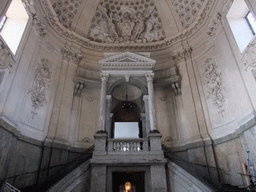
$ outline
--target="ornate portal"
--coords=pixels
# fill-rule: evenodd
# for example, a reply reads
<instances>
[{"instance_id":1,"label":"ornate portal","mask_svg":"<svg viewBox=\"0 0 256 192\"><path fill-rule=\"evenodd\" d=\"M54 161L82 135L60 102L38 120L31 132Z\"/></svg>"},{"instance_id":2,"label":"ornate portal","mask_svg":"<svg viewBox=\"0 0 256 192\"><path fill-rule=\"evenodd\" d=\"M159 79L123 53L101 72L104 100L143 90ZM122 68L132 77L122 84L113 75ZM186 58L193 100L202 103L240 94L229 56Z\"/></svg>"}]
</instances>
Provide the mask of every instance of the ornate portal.
<instances>
[{"instance_id":1,"label":"ornate portal","mask_svg":"<svg viewBox=\"0 0 256 192\"><path fill-rule=\"evenodd\" d=\"M98 5L96 13L92 21L91 27L88 38L94 41L100 42L117 43L131 42L142 43L147 43L162 40L165 38L165 34L162 28L162 23L159 17L157 9L153 2L148 1L145 4L137 6L135 2L118 2L116 1L114 5L110 5L102 2Z\"/></svg>"}]
</instances>

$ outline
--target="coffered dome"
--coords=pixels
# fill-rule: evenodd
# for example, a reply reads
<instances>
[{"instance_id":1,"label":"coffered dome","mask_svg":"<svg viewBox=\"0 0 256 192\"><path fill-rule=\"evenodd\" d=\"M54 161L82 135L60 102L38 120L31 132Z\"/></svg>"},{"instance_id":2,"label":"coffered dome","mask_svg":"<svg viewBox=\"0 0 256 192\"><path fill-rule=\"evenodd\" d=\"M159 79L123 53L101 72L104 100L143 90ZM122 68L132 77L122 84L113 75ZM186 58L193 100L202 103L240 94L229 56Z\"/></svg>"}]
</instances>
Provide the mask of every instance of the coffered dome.
<instances>
[{"instance_id":1,"label":"coffered dome","mask_svg":"<svg viewBox=\"0 0 256 192\"><path fill-rule=\"evenodd\" d=\"M85 1L79 0L51 0L42 2L42 4L50 19L52 25L63 35L67 38L71 39L91 49L114 50L126 49L135 50L148 49L153 50L170 46L181 39L181 37L185 31L187 36L192 34L199 30L206 16L213 4L211 0L135 0L89 0Z\"/></svg>"}]
</instances>

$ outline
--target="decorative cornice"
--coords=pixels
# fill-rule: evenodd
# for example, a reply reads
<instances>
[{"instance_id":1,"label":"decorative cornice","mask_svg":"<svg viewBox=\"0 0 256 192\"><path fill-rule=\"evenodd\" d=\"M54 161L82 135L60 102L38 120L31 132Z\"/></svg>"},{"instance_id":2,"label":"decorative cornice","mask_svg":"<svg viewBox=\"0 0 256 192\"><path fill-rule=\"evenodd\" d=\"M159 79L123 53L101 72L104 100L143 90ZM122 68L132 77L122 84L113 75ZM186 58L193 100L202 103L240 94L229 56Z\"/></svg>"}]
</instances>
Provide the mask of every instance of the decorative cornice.
<instances>
[{"instance_id":1,"label":"decorative cornice","mask_svg":"<svg viewBox=\"0 0 256 192\"><path fill-rule=\"evenodd\" d=\"M177 62L181 60L182 59L188 58L191 54L193 50L192 47L187 47L189 48L184 48L184 50L180 52L179 51L176 55L172 56L173 60Z\"/></svg>"},{"instance_id":2,"label":"decorative cornice","mask_svg":"<svg viewBox=\"0 0 256 192\"><path fill-rule=\"evenodd\" d=\"M202 11L199 18L188 28L184 34L182 33L175 37L170 37L158 42L154 42L146 44L140 43L117 43L119 44L111 43L102 43L94 42L71 31L64 27L59 21L56 14L53 9L49 0L42 0L40 2L46 15L46 17L54 30L66 39L68 39L73 42L77 43L89 49L97 50L102 51L123 51L130 50L134 51L153 50L161 49L170 47L174 44L183 39L190 36L197 31L202 24L203 24L207 17L207 15L214 0L208 0L205 7Z\"/></svg>"},{"instance_id":3,"label":"decorative cornice","mask_svg":"<svg viewBox=\"0 0 256 192\"><path fill-rule=\"evenodd\" d=\"M65 47L61 49L61 51L62 55L65 60L70 61L77 64L80 62L83 57L83 55L81 54L75 53L75 52L68 49L68 48Z\"/></svg>"},{"instance_id":4,"label":"decorative cornice","mask_svg":"<svg viewBox=\"0 0 256 192\"><path fill-rule=\"evenodd\" d=\"M104 59L100 61L99 62L102 70L103 68L103 70L110 69L108 70L116 69L120 69L125 70L123 69L135 70L142 69L147 70L151 70L154 68L155 64L156 61L146 57L133 53L129 52L125 52L125 53L115 55Z\"/></svg>"}]
</instances>

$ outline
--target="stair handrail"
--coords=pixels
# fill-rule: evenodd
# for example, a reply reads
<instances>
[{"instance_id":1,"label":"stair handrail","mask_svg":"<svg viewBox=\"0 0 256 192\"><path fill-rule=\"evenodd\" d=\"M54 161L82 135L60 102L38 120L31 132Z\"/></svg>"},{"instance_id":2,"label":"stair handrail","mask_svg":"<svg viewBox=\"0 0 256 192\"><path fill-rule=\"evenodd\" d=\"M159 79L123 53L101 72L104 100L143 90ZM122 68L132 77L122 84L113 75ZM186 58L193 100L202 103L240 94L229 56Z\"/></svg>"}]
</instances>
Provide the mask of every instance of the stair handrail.
<instances>
[{"instance_id":1,"label":"stair handrail","mask_svg":"<svg viewBox=\"0 0 256 192\"><path fill-rule=\"evenodd\" d=\"M170 160L174 162L175 164L178 161L185 163L189 165L202 167L207 168L217 169L221 172L225 174L227 174L225 170L215 167L211 166L203 165L195 163L190 162L183 159L179 157L177 158L171 157L170 154L174 154L167 146L163 145L162 145L164 153L165 153L165 157ZM217 191L215 192L220 192L224 191L222 186L222 182L220 182L216 179L214 179L210 177L209 176L207 181L211 183L208 183L204 180L201 179L196 176L189 170L183 169L185 170L199 180L208 186L215 189ZM223 180L222 178L221 180Z\"/></svg>"},{"instance_id":2,"label":"stair handrail","mask_svg":"<svg viewBox=\"0 0 256 192\"><path fill-rule=\"evenodd\" d=\"M19 190L7 182L4 182L0 189L0 192L20 192L20 190Z\"/></svg>"},{"instance_id":3,"label":"stair handrail","mask_svg":"<svg viewBox=\"0 0 256 192\"><path fill-rule=\"evenodd\" d=\"M245 188L242 192L256 192L256 181L254 182Z\"/></svg>"},{"instance_id":4,"label":"stair handrail","mask_svg":"<svg viewBox=\"0 0 256 192\"><path fill-rule=\"evenodd\" d=\"M77 161L81 161L83 160L85 161L92 157L92 152L94 149L94 145L93 145L88 148L87 148L85 152L90 156L88 156L84 157L84 153L82 154L78 157L74 159L73 160L66 163L59 164L54 166L48 167L38 170L24 173L15 175L10 177L5 178L1 180L0 181L0 190L4 184L9 182L6 181L15 181L18 177L37 173L37 174L42 171L59 167L66 167L73 163ZM45 181L46 179L52 177L59 172L58 170L56 173L48 177L40 183L46 182ZM83 157L81 157L82 155ZM59 170L61 171L63 170ZM38 185L37 183L36 185Z\"/></svg>"}]
</instances>

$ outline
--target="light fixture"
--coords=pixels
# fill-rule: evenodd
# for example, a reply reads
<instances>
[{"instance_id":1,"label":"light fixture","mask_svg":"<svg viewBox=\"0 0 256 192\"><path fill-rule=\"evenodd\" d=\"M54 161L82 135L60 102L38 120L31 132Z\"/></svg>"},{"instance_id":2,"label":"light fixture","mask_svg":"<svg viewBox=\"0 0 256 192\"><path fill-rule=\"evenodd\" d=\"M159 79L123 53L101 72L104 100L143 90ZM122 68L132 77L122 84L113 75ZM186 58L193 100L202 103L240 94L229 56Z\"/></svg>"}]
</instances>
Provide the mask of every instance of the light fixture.
<instances>
[{"instance_id":1,"label":"light fixture","mask_svg":"<svg viewBox=\"0 0 256 192\"><path fill-rule=\"evenodd\" d=\"M130 182L126 182L125 185L125 189L127 192L131 191L132 186Z\"/></svg>"}]
</instances>

